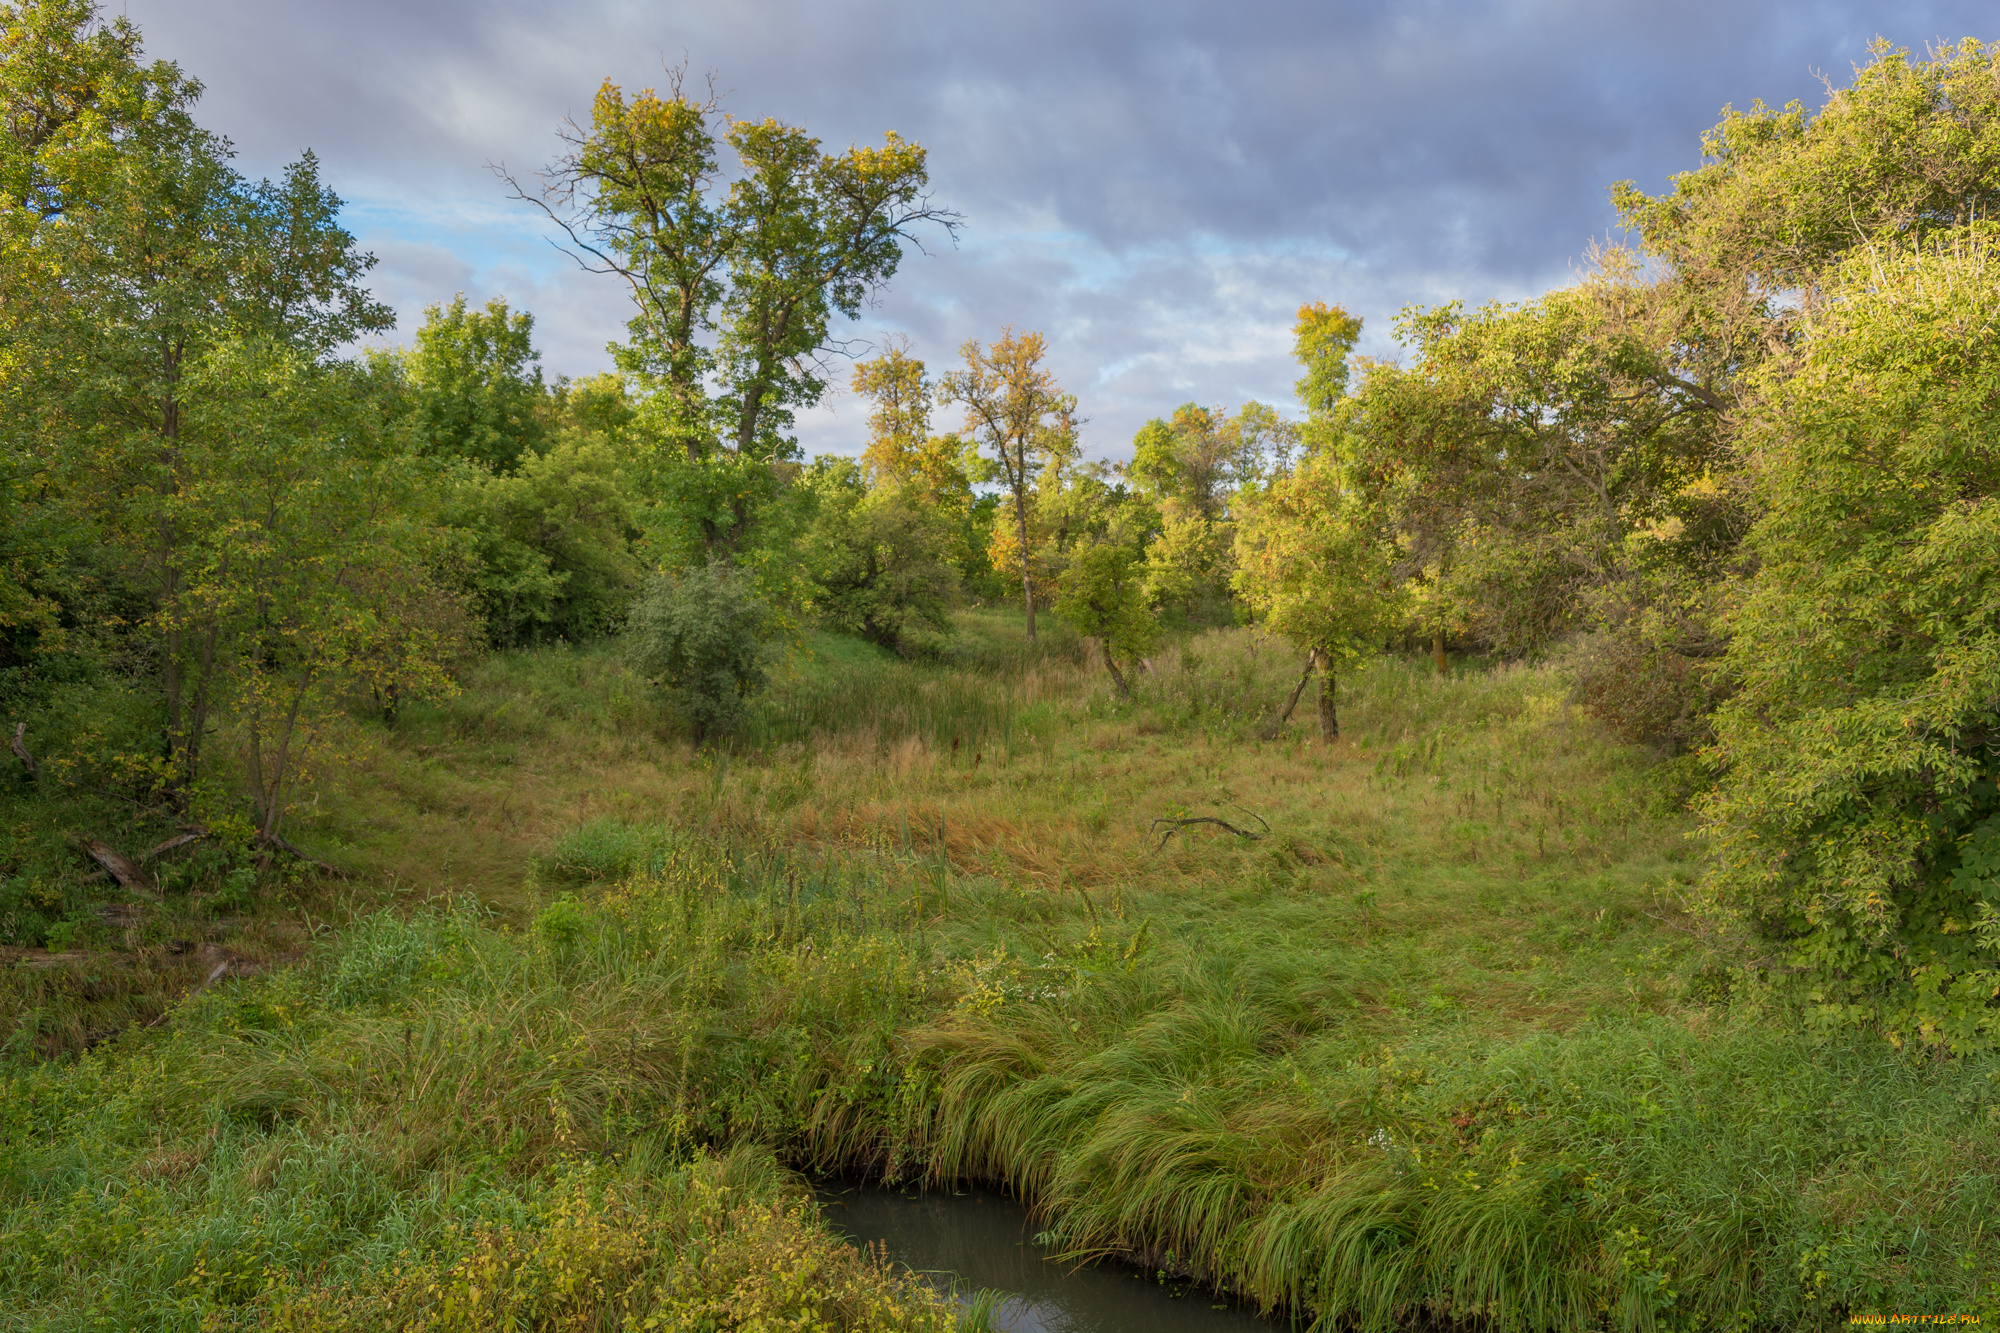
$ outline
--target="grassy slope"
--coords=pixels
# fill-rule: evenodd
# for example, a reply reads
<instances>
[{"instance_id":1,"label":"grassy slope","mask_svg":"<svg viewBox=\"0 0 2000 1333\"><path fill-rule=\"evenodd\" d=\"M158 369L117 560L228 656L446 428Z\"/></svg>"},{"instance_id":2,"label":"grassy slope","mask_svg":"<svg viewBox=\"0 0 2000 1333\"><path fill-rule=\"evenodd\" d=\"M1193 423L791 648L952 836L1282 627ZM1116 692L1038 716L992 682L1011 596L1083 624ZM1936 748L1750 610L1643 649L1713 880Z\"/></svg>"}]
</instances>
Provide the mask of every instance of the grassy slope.
<instances>
[{"instance_id":1,"label":"grassy slope","mask_svg":"<svg viewBox=\"0 0 2000 1333\"><path fill-rule=\"evenodd\" d=\"M638 1153L648 1181L711 1172L722 1144L764 1143L802 1165L1009 1179L1080 1253L1122 1252L1225 1283L1266 1301L1384 1326L1422 1311L1523 1327L1836 1326L1852 1312L1990 1311L1999 1093L1993 1062L1913 1060L1856 1035L1816 1040L1723 995L1680 899L1694 869L1682 823L1649 813L1642 758L1608 744L1567 706L1559 678L1521 668L1436 679L1417 665L1383 662L1344 686L1342 744L1249 740L1293 664L1251 633L1214 634L1165 655L1124 708L1066 651L1034 656L994 614L970 618L964 662L918 670L830 638L780 682L753 749L696 757L664 735L609 653L549 652L494 659L456 701L381 737L359 778L310 820L317 845L409 890L474 889L499 918L459 907L371 921L300 969L203 993L167 1031L16 1082L0 1226L30 1262L0 1278L0 1302L57 1327L186 1291L186 1307L270 1311L254 1280L218 1281L202 1250L285 1274L277 1289L379 1301L385 1255L452 1272L499 1216L546 1217L566 1189L685 1228L685 1187L623 1203L577 1173L589 1154ZM1263 838L1194 825L1161 843L1153 819L1216 816ZM515 1218L529 1252L563 1231Z\"/></svg>"}]
</instances>

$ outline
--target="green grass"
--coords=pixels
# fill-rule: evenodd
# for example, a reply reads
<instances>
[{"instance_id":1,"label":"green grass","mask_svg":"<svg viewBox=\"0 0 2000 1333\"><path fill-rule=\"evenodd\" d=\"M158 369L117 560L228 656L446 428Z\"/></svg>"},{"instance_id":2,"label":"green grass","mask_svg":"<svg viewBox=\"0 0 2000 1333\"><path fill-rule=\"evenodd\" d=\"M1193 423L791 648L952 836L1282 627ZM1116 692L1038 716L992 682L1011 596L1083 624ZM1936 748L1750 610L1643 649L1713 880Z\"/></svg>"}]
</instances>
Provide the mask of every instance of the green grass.
<instances>
[{"instance_id":1,"label":"green grass","mask_svg":"<svg viewBox=\"0 0 2000 1333\"><path fill-rule=\"evenodd\" d=\"M0 1304L15 1327L255 1325L303 1302L354 1313L416 1298L381 1273L468 1274L500 1254L533 1311L577 1264L631 1283L638 1260L572 1246L550 1217L583 1217L592 1236L652 1227L696 1249L738 1226L737 1250L831 1263L811 1228L788 1233L774 1167L1011 1182L1076 1255L1127 1255L1341 1327L1394 1328L1423 1317L1487 1328L1833 1328L1862 1313L1999 1313L2000 1062L1898 1051L1864 1033L1812 1034L1730 981L1722 946L1683 904L1700 864L1681 817L1661 813L1648 756L1606 741L1547 667L1432 674L1423 663L1384 659L1342 684L1342 743L1255 739L1293 676L1291 657L1249 632L1227 630L1159 655L1127 705L1068 651L907 664L829 639L777 683L761 739L698 755L672 739L601 650L496 659L462 699L383 738L377 770L492 810L500 746L551 795L504 876L445 905L364 917L294 967L204 990L163 1025L12 1076L0 1166L0 1246L31 1259L0 1272ZM855 1328L940 1317L861 1274ZM749 1172L755 1218L688 1204L716 1173ZM724 1281L680 1266L648 1269L631 1299L656 1303ZM1214 814L1261 837L1196 824L1162 842L1153 820ZM383 856L429 827L428 814L379 831ZM970 626L1005 645L1010 622L974 616ZM352 805L327 813L323 831L358 825ZM967 736L1001 699L1002 730Z\"/></svg>"}]
</instances>

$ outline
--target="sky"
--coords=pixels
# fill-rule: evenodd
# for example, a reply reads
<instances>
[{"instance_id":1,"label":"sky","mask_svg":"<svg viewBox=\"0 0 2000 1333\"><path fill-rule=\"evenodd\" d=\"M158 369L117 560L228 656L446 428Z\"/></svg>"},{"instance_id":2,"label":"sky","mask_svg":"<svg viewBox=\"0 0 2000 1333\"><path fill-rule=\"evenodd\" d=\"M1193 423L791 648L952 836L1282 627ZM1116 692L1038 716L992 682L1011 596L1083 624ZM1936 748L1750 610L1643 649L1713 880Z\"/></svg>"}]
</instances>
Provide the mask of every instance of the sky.
<instances>
[{"instance_id":1,"label":"sky","mask_svg":"<svg viewBox=\"0 0 2000 1333\"><path fill-rule=\"evenodd\" d=\"M583 272L551 244L547 222L508 196L492 166L525 175L554 157L562 119L582 120L606 77L628 90L663 85L669 66L711 75L728 113L801 124L833 150L896 132L927 147L934 200L964 217L956 242L935 234L842 336L862 354L903 333L936 374L956 365L960 344L1011 328L1043 330L1060 383L1079 397L1087 454L1120 459L1141 423L1190 401L1232 408L1254 398L1293 410L1290 326L1300 303L1325 299L1364 317L1363 353L1393 357L1395 313L1408 305L1524 299L1576 279L1591 242L1618 238L1607 187L1625 178L1656 194L1699 161L1700 136L1727 104L1821 102L1882 37L1901 47L2000 36L1991 3L1707 0L1465 2L1014 0L1007 4L947 5L885 0L566 0L106 0L140 26L149 55L175 60L207 86L197 116L235 144L245 174L273 175L309 147L362 247L377 256L374 290L400 313L395 340L409 341L430 302L497 297L531 313L548 375L606 370L630 308L618 279ZM798 421L806 453L858 452L866 413L836 367L838 390Z\"/></svg>"}]
</instances>

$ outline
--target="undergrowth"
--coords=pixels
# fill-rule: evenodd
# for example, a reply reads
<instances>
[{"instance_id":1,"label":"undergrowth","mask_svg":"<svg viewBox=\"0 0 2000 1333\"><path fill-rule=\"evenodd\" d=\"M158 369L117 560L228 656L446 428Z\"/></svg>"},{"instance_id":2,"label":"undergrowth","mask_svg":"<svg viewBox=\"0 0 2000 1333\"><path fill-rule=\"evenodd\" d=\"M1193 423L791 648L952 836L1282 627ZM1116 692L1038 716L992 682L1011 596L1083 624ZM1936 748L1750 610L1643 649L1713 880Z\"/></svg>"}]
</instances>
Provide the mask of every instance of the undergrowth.
<instances>
[{"instance_id":1,"label":"undergrowth","mask_svg":"<svg viewBox=\"0 0 2000 1333\"><path fill-rule=\"evenodd\" d=\"M1858 1032L1812 1033L1739 981L1683 899L1694 865L1682 822L1658 811L1647 757L1597 733L1547 667L1433 675L1422 662L1382 661L1343 683L1341 745L1256 741L1296 664L1253 634L1232 630L1160 655L1125 705L1060 654L1016 667L1014 728L978 733L854 697L847 731L664 759L643 798L581 800L520 856L525 888L363 917L293 968L220 983L181 1003L171 1022L11 1076L0 1182L0 1307L16 1327L253 1325L283 1319L437 1320L503 1290L529 1327L609 1326L759 1280L772 1290L856 1293L832 1327L940 1326L950 1308L833 1245L793 1204L777 1165L905 1179L1006 1181L1076 1257L1116 1255L1190 1275L1333 1327L1393 1328L1418 1320L1496 1329L1834 1328L1861 1314L1999 1314L2000 1061L1918 1057ZM883 698L908 698L967 666L882 662ZM1255 835L1155 822L1210 815Z\"/></svg>"}]
</instances>

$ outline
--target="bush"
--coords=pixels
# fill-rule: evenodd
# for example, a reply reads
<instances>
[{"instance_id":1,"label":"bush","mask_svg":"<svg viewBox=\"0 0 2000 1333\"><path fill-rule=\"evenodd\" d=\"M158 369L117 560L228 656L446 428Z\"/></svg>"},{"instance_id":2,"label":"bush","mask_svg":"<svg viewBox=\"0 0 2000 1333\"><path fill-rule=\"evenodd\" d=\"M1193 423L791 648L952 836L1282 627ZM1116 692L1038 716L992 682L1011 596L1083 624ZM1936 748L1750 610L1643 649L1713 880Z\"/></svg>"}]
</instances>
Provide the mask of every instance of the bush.
<instances>
[{"instance_id":1,"label":"bush","mask_svg":"<svg viewBox=\"0 0 2000 1333\"><path fill-rule=\"evenodd\" d=\"M1714 659L1690 655L1674 643L1651 638L1631 625L1594 633L1576 642L1564 663L1575 677L1578 702L1624 740L1657 748L1669 756L1685 755L1713 739L1712 712L1727 688Z\"/></svg>"},{"instance_id":2,"label":"bush","mask_svg":"<svg viewBox=\"0 0 2000 1333\"><path fill-rule=\"evenodd\" d=\"M526 454L515 473L499 475L468 467L444 513L445 522L464 533L474 561L471 584L491 641L500 648L550 640L582 641L615 630L627 611L644 570L632 552L632 504L611 446L587 437L564 441L545 454Z\"/></svg>"},{"instance_id":3,"label":"bush","mask_svg":"<svg viewBox=\"0 0 2000 1333\"><path fill-rule=\"evenodd\" d=\"M776 622L770 607L755 594L747 577L729 566L715 565L661 578L632 610L627 633L628 650L637 669L649 678L690 725L697 742L734 730L746 714L748 701L766 684L768 667L775 654Z\"/></svg>"},{"instance_id":4,"label":"bush","mask_svg":"<svg viewBox=\"0 0 2000 1333\"><path fill-rule=\"evenodd\" d=\"M1748 541L1762 563L1734 622L1726 667L1740 691L1716 713L1718 790L1701 805L1717 858L1709 889L1753 931L1770 974L1798 980L1824 1023L1874 1022L1892 1038L1963 1051L2000 1048L2000 859L1989 852L2000 818L2000 460L1992 409L2000 390L2000 301L1990 249L2000 235L1982 223L1953 248L1851 262L1833 286L1797 370L1773 386L1752 439L1764 509Z\"/></svg>"},{"instance_id":5,"label":"bush","mask_svg":"<svg viewBox=\"0 0 2000 1333\"><path fill-rule=\"evenodd\" d=\"M937 647L952 634L951 612L959 600L958 577L949 560L952 533L947 519L896 487L863 491L851 463L825 466L816 487L816 511L796 552L810 586L806 596L811 609L828 628L857 636L906 656Z\"/></svg>"}]
</instances>

